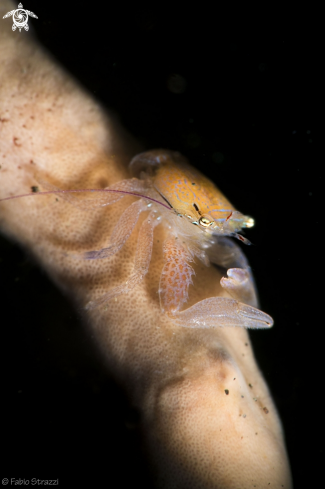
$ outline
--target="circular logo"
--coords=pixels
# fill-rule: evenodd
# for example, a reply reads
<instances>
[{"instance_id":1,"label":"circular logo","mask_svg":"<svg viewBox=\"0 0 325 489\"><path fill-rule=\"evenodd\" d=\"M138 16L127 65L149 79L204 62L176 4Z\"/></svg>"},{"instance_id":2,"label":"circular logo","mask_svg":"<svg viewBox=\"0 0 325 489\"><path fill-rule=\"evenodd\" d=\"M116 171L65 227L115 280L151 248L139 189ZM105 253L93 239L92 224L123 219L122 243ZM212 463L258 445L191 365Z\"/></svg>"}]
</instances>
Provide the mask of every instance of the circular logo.
<instances>
[{"instance_id":1,"label":"circular logo","mask_svg":"<svg viewBox=\"0 0 325 489\"><path fill-rule=\"evenodd\" d=\"M26 26L28 21L28 16L27 12L23 9L18 9L14 11L13 19L14 25L20 29Z\"/></svg>"}]
</instances>

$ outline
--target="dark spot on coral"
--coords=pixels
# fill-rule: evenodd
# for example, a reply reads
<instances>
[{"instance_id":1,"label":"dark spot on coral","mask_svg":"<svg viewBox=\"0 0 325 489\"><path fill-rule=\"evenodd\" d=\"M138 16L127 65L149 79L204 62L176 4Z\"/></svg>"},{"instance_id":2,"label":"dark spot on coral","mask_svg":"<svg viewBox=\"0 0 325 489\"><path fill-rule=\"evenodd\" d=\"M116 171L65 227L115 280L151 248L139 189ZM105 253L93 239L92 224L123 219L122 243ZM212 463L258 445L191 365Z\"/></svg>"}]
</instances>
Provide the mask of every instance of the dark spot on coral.
<instances>
[{"instance_id":1,"label":"dark spot on coral","mask_svg":"<svg viewBox=\"0 0 325 489\"><path fill-rule=\"evenodd\" d=\"M264 406L263 410L267 415L269 412L269 410L265 407Z\"/></svg>"},{"instance_id":2,"label":"dark spot on coral","mask_svg":"<svg viewBox=\"0 0 325 489\"><path fill-rule=\"evenodd\" d=\"M229 390L227 389L225 389L225 394L228 395L229 395Z\"/></svg>"},{"instance_id":3,"label":"dark spot on coral","mask_svg":"<svg viewBox=\"0 0 325 489\"><path fill-rule=\"evenodd\" d=\"M252 384L248 383L250 384L248 384L250 388L253 388Z\"/></svg>"},{"instance_id":4,"label":"dark spot on coral","mask_svg":"<svg viewBox=\"0 0 325 489\"><path fill-rule=\"evenodd\" d=\"M39 191L39 187L37 186L31 186L31 189L33 193L35 193Z\"/></svg>"},{"instance_id":5,"label":"dark spot on coral","mask_svg":"<svg viewBox=\"0 0 325 489\"><path fill-rule=\"evenodd\" d=\"M19 139L18 137L13 137L13 142L16 146L20 147L22 145L18 143Z\"/></svg>"}]
</instances>

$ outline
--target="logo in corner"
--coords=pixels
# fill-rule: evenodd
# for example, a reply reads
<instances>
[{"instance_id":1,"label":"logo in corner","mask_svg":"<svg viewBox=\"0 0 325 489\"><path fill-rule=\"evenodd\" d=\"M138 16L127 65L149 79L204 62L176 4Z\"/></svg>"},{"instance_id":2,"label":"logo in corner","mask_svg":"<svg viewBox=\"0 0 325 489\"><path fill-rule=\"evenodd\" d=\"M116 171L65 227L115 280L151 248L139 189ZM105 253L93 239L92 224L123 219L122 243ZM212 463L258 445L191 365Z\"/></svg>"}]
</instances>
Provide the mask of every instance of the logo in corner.
<instances>
[{"instance_id":1,"label":"logo in corner","mask_svg":"<svg viewBox=\"0 0 325 489\"><path fill-rule=\"evenodd\" d=\"M26 10L23 9L23 5L19 2L18 8L7 13L3 16L3 19L12 16L13 20L12 30L14 31L18 28L20 33L22 28L23 28L27 31L29 30L28 21L28 16L38 19L38 18L33 12Z\"/></svg>"}]
</instances>

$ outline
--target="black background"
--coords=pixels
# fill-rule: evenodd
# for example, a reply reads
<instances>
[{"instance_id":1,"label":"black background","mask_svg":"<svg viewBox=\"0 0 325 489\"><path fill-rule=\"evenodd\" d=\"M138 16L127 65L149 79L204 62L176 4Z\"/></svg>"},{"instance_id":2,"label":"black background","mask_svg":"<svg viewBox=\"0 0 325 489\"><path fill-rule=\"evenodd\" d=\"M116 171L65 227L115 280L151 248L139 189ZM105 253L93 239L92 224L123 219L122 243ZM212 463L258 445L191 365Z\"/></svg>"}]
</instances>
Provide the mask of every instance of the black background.
<instances>
[{"instance_id":1,"label":"black background","mask_svg":"<svg viewBox=\"0 0 325 489\"><path fill-rule=\"evenodd\" d=\"M321 304L320 298L322 251L320 193L324 158L320 150L321 126L322 40L315 23L320 13L300 11L280 12L266 6L257 10L234 6L226 10L216 4L210 11L199 5L178 10L165 4L148 9L137 3L115 5L105 2L84 4L37 1L30 0L23 5L39 17L29 21L40 41L103 105L114 110L125 127L147 148L163 147L181 151L191 162L212 179L240 211L256 218L256 226L245 235L255 244L245 248L254 272L260 295L262 309L273 316L275 323L273 330L251 332L257 359L272 392L283 423L296 488L306 487L303 477L308 477L308 488L317 485L324 456L322 445L323 403L320 395L324 382L320 365L322 337ZM0 243L1 330L4 365L3 399L5 405L6 445L8 477L59 478L61 487L73 487L88 478L94 486L125 487L132 481L146 487L152 486L141 455L136 425L137 414L128 408L121 390L104 372L90 339L70 305L25 252L2 237ZM13 35L28 36L32 34L16 31ZM181 92L174 93L180 81Z\"/></svg>"}]
</instances>

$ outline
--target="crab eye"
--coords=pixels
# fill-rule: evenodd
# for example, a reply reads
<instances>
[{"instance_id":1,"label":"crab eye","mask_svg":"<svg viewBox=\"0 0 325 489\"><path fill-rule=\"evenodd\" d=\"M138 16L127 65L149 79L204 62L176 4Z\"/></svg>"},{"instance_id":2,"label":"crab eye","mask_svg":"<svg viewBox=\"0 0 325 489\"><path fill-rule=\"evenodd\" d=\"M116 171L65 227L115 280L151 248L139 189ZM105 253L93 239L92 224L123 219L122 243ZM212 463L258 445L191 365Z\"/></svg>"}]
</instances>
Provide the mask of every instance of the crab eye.
<instances>
[{"instance_id":1,"label":"crab eye","mask_svg":"<svg viewBox=\"0 0 325 489\"><path fill-rule=\"evenodd\" d=\"M199 224L203 226L204 227L208 227L212 225L213 223L214 222L205 217L201 217L199 220Z\"/></svg>"}]
</instances>

